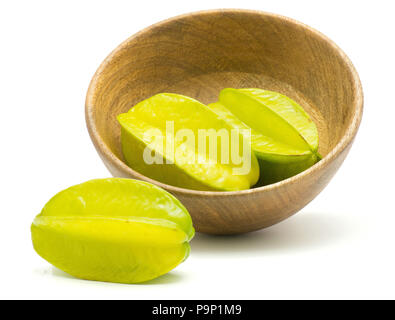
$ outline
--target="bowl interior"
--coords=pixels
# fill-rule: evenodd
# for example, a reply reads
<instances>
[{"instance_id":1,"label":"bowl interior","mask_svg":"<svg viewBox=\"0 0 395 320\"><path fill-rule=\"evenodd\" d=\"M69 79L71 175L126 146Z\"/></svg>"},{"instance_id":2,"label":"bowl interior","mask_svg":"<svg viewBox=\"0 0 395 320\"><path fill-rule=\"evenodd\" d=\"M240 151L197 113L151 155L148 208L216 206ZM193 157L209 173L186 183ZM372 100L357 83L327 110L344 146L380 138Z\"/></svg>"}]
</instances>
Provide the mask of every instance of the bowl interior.
<instances>
[{"instance_id":1,"label":"bowl interior","mask_svg":"<svg viewBox=\"0 0 395 320\"><path fill-rule=\"evenodd\" d=\"M255 87L278 91L292 98L304 107L318 126L320 141L319 151L324 157L337 145L351 124L355 111L355 75L343 53L329 40L314 30L290 19L260 12L233 10L221 10L184 15L162 22L146 29L125 41L105 60L95 75L88 93L88 102L95 129L102 141L119 159L123 159L120 144L120 127L116 119L117 114L125 112L138 102L160 92L169 92L187 95L205 103L216 102L220 90L227 87L242 88Z\"/></svg>"}]
</instances>

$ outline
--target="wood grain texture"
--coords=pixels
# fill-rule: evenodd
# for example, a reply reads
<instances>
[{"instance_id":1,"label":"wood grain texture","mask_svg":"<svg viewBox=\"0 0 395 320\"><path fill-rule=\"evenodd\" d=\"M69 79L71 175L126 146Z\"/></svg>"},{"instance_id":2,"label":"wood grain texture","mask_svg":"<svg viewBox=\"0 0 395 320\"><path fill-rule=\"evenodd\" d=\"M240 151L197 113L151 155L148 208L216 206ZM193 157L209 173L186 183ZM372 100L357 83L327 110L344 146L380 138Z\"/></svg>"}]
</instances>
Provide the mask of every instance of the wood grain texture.
<instances>
[{"instance_id":1,"label":"wood grain texture","mask_svg":"<svg viewBox=\"0 0 395 320\"><path fill-rule=\"evenodd\" d=\"M310 27L285 17L261 12L245 10L214 10L189 14L173 18L149 27L126 40L109 55L98 69L91 82L86 98L86 121L91 138L105 165L114 176L141 179L162 187L177 196L191 213L197 231L214 234L232 234L257 230L280 222L298 211L313 199L328 183L342 163L350 148L361 121L363 105L363 92L358 75L346 55L330 40ZM242 88L255 87L278 91L292 98L304 107L317 124L320 137L320 153L324 156L323 160L307 170L291 178L272 185L238 192L215 192L197 191L174 187L153 180L138 173L124 163L120 145L120 127L116 119L117 114L125 112L138 102L160 92L169 92L187 95L206 103L216 102L220 90L226 87Z\"/></svg>"}]
</instances>

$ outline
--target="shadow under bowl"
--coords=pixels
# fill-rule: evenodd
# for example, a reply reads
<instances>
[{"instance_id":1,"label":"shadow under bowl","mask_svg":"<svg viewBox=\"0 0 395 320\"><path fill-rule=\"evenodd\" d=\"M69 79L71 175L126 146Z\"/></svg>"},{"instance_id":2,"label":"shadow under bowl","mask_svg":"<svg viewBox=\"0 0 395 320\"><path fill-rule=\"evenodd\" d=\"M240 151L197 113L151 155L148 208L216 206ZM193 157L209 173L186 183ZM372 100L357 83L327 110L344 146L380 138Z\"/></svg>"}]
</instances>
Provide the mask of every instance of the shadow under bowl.
<instances>
[{"instance_id":1,"label":"shadow under bowl","mask_svg":"<svg viewBox=\"0 0 395 320\"><path fill-rule=\"evenodd\" d=\"M163 188L175 195L188 208L197 231L212 234L232 234L252 231L273 225L296 213L318 195L328 183L343 162L351 146L361 121L363 105L363 95L360 80L351 62L339 47L319 32L299 22L278 15L256 11L227 9L198 12L175 17L149 27L127 39L108 56L94 75L87 94L86 105L86 121L91 138L105 165L114 176L139 179L150 182ZM243 191L228 192L197 191L172 186L153 180L128 167L123 158L120 141L120 127L116 119L117 115L128 111L133 105L157 93L168 92L186 95L205 103L215 102L221 89L226 87L243 88L257 87L280 92L292 98L303 106L317 124L320 140L319 151L324 158L312 167L296 176L274 184Z\"/></svg>"}]
</instances>

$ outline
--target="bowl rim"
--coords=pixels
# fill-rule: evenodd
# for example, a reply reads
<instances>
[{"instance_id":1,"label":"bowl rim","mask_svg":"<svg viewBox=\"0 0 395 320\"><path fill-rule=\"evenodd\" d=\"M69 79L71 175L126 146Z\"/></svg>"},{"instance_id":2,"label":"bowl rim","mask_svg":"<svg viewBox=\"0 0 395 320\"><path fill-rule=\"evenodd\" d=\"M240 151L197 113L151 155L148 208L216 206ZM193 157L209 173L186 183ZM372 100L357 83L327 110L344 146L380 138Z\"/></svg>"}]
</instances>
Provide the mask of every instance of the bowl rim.
<instances>
[{"instance_id":1,"label":"bowl rim","mask_svg":"<svg viewBox=\"0 0 395 320\"><path fill-rule=\"evenodd\" d=\"M361 82L358 74L353 64L349 58L337 44L329 38L317 30L303 23L288 17L273 13L263 11L246 9L214 9L191 12L179 15L169 18L151 25L134 34L125 40L112 51L104 60L100 65L91 80L88 89L85 102L85 115L87 128L92 141L100 155L115 166L119 172L123 172L127 175L151 183L171 192L185 196L193 196L216 197L251 195L260 192L278 189L285 185L293 183L325 168L345 150L352 142L359 128L363 112L363 91ZM222 13L234 13L251 14L265 16L281 20L294 25L299 26L325 41L342 59L352 75L355 97L351 103L356 108L351 122L340 140L330 152L317 163L303 172L289 178L270 185L245 190L235 191L206 191L196 190L178 187L166 184L150 178L136 171L131 168L115 155L102 139L97 129L93 109L94 109L96 97L95 92L100 82L100 75L117 53L125 48L132 41L144 34L163 25L192 16L211 15L221 14Z\"/></svg>"}]
</instances>

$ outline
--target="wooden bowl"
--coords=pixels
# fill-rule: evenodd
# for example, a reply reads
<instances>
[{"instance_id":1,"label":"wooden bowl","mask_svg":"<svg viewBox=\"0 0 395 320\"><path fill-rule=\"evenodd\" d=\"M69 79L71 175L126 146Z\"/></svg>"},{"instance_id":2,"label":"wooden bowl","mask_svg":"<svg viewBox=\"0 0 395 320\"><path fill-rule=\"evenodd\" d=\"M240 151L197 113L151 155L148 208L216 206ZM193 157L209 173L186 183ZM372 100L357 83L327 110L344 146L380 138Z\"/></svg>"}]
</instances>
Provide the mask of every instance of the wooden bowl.
<instances>
[{"instance_id":1,"label":"wooden bowl","mask_svg":"<svg viewBox=\"0 0 395 320\"><path fill-rule=\"evenodd\" d=\"M213 10L182 15L151 26L129 38L114 50L101 65L91 81L86 100L86 121L91 138L100 156L109 170L114 176L140 179L158 185L175 195L188 208L198 232L214 234L231 234L247 232L270 226L285 219L298 211L311 201L326 186L346 157L360 124L363 106L363 93L358 75L349 59L331 40L315 30L301 23L279 15L247 10ZM320 141L319 151L325 158L309 169L293 177L275 184L243 191L227 192L196 191L167 185L144 176L126 165L123 159L120 144L120 127L116 119L117 114L125 112L138 102L160 92L173 92L193 97L204 103L216 102L220 90L226 87L256 87L282 92L300 103L313 118L319 129Z\"/></svg>"}]
</instances>

